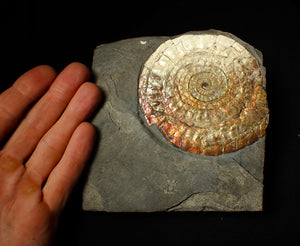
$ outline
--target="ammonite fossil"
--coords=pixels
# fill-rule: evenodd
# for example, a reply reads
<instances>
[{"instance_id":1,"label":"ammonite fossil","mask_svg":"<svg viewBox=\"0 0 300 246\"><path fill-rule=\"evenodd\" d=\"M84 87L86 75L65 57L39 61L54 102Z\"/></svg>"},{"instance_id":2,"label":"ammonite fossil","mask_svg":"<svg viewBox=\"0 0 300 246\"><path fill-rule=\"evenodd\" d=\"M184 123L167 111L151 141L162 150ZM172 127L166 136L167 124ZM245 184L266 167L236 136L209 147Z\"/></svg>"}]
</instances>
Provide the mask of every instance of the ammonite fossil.
<instances>
[{"instance_id":1,"label":"ammonite fossil","mask_svg":"<svg viewBox=\"0 0 300 246\"><path fill-rule=\"evenodd\" d=\"M170 143L183 150L197 154L214 155L236 151L264 136L269 117L264 81L264 69L260 60L243 45L231 36L223 34L199 34L187 34L168 40L160 45L145 63L139 78L139 100L142 111L149 125L155 124Z\"/></svg>"}]
</instances>

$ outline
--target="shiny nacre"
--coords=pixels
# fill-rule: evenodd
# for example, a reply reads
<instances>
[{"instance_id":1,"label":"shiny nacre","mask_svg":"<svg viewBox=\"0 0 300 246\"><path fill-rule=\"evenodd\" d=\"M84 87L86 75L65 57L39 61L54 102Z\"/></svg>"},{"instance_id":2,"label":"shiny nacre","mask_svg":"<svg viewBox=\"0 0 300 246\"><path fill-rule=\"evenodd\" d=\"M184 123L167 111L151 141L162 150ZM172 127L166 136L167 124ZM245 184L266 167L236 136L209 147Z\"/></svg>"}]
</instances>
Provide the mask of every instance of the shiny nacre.
<instances>
[{"instance_id":1,"label":"shiny nacre","mask_svg":"<svg viewBox=\"0 0 300 246\"><path fill-rule=\"evenodd\" d=\"M198 34L186 34L168 40L161 44L145 63L141 72L139 80L139 101L142 112L149 125L155 124L170 143L183 150L197 154L216 155L235 151L248 145L265 135L265 130L268 124L269 113L264 85L264 68L260 59L246 48L241 42L229 35L218 33L202 33Z\"/></svg>"}]
</instances>

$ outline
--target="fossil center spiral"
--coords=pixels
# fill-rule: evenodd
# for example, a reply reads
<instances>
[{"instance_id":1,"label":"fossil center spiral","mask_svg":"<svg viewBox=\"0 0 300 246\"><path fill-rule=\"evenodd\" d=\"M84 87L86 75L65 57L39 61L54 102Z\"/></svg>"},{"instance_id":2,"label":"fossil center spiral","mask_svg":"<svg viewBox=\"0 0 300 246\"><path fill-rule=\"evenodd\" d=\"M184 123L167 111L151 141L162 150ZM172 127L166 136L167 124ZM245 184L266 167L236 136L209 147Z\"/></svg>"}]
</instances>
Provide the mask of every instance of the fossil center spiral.
<instances>
[{"instance_id":1,"label":"fossil center spiral","mask_svg":"<svg viewBox=\"0 0 300 246\"><path fill-rule=\"evenodd\" d=\"M212 101L219 98L226 92L227 88L227 80L225 75L223 71L217 68L212 69L203 67L203 68L200 67L196 73L192 75L189 81L188 80L188 85L189 91L194 98L201 101L205 102Z\"/></svg>"}]
</instances>

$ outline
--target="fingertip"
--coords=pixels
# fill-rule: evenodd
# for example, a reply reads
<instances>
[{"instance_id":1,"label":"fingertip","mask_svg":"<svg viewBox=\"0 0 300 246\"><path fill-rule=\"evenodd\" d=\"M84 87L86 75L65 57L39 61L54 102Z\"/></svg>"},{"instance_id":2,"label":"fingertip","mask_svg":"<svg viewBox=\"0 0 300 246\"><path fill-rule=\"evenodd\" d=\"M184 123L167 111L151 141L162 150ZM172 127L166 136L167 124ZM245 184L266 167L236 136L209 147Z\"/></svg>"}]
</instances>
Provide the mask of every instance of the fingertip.
<instances>
[{"instance_id":1,"label":"fingertip","mask_svg":"<svg viewBox=\"0 0 300 246\"><path fill-rule=\"evenodd\" d=\"M55 76L56 78L57 74L56 70L52 67L48 65L41 65L34 67L32 70L45 74L48 74L50 76Z\"/></svg>"},{"instance_id":2,"label":"fingertip","mask_svg":"<svg viewBox=\"0 0 300 246\"><path fill-rule=\"evenodd\" d=\"M75 62L71 62L68 66L67 64L67 67L75 67L89 70L87 66L84 64L80 62L74 61Z\"/></svg>"},{"instance_id":3,"label":"fingertip","mask_svg":"<svg viewBox=\"0 0 300 246\"><path fill-rule=\"evenodd\" d=\"M36 96L36 92L38 92L38 96L39 96L46 91L55 79L57 75L56 71L50 66L46 65L40 65L33 68L25 73L19 77L13 85L12 87L16 89L23 94L29 96L27 97Z\"/></svg>"},{"instance_id":4,"label":"fingertip","mask_svg":"<svg viewBox=\"0 0 300 246\"><path fill-rule=\"evenodd\" d=\"M34 80L39 82L47 80L48 81L53 81L57 75L55 69L48 65L40 65L31 69L25 73L19 78L18 78L16 82L18 83L19 81L28 80Z\"/></svg>"},{"instance_id":5,"label":"fingertip","mask_svg":"<svg viewBox=\"0 0 300 246\"><path fill-rule=\"evenodd\" d=\"M85 152L90 152L90 149L92 149L92 147L96 139L97 133L96 129L91 123L87 122L82 122L77 128L75 131L73 136L71 137L76 141L77 139L78 143L82 142L81 143L89 149ZM83 139L85 140L83 141L79 141ZM85 155L88 156L88 153Z\"/></svg>"},{"instance_id":6,"label":"fingertip","mask_svg":"<svg viewBox=\"0 0 300 246\"><path fill-rule=\"evenodd\" d=\"M87 91L86 92L89 96L89 97L93 98L94 101L95 99L95 104L99 104L102 98L102 92L100 88L94 83L90 82L85 82L82 86L85 88L83 89Z\"/></svg>"},{"instance_id":7,"label":"fingertip","mask_svg":"<svg viewBox=\"0 0 300 246\"><path fill-rule=\"evenodd\" d=\"M89 80L91 74L90 73L90 69L85 65L79 62L74 62L70 63L70 64L66 66L64 70L67 71L71 70L72 71L76 71L83 79L84 77L86 81Z\"/></svg>"},{"instance_id":8,"label":"fingertip","mask_svg":"<svg viewBox=\"0 0 300 246\"><path fill-rule=\"evenodd\" d=\"M66 115L68 115L67 117L77 118L76 119L80 118L80 122L87 119L92 115L94 114L100 103L101 99L101 92L99 88L94 84L90 82L86 82L81 85L81 86L76 93L72 99L66 111Z\"/></svg>"}]
</instances>

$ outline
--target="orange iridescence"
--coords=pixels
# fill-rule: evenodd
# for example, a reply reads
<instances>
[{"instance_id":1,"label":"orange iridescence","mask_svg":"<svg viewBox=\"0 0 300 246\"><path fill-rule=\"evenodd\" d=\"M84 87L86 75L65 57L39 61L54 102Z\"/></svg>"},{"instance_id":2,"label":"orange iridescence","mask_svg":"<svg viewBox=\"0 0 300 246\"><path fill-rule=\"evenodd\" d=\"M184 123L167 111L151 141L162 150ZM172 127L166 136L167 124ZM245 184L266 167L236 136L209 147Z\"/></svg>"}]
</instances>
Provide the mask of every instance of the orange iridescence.
<instances>
[{"instance_id":1,"label":"orange iridescence","mask_svg":"<svg viewBox=\"0 0 300 246\"><path fill-rule=\"evenodd\" d=\"M208 155L217 155L232 152L242 148L254 142L265 135L265 130L268 124L269 114L265 89L263 83L264 79L263 67L253 54L233 38L220 34L200 34L198 35L183 35L162 44L147 60L141 73L139 81L139 100L142 111L149 125L155 124L170 143L181 149L192 153Z\"/></svg>"}]
</instances>

